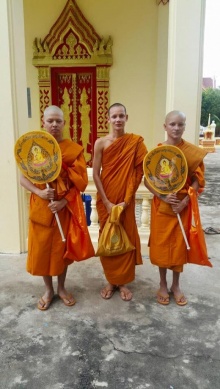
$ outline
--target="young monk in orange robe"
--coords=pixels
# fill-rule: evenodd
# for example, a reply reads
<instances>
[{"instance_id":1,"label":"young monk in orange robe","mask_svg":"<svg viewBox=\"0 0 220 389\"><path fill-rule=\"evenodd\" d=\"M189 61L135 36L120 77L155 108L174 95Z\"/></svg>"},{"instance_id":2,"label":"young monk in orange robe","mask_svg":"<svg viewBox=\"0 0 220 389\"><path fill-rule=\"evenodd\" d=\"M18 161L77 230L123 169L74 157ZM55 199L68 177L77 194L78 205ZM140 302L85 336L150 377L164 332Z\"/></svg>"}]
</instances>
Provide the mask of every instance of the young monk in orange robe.
<instances>
[{"instance_id":1,"label":"young monk in orange robe","mask_svg":"<svg viewBox=\"0 0 220 389\"><path fill-rule=\"evenodd\" d=\"M93 177L98 191L97 198L97 208L101 232L110 213L111 209L114 205L122 205L124 209L120 220L125 229L129 239L136 249L127 253L112 257L100 257L108 284L105 288L101 290L101 296L105 299L110 299L118 287L122 299L127 301L132 299L132 292L124 285L134 280L135 276L135 265L142 264L142 259L140 251L140 242L135 219L135 194L142 179L143 175L143 160L147 151L141 136L125 133L125 127L128 117L126 113L126 109L122 104L116 103L109 108L109 122L111 125L111 130L110 134L104 137L97 139L94 150L93 169Z\"/></svg>"},{"instance_id":2,"label":"young monk in orange robe","mask_svg":"<svg viewBox=\"0 0 220 389\"><path fill-rule=\"evenodd\" d=\"M150 251L150 259L153 264L159 266L160 280L160 287L157 294L157 300L160 304L167 305L170 298L167 285L166 275L168 269L173 270L173 281L170 290L173 294L177 305L187 305L187 301L180 289L179 282L180 274L183 270L183 265L187 263L187 248L176 214L179 213L187 237L191 223L192 214L188 192L189 186L193 187L198 192L205 187L203 159L208 152L182 139L183 132L185 131L186 119L185 114L179 111L172 111L166 115L164 127L167 133L167 139L162 145L173 145L179 148L185 155L188 167L188 176L185 186L177 193L173 193L166 195L161 195L151 188L145 178L145 185L154 195L151 210L151 223L149 243Z\"/></svg>"},{"instance_id":3,"label":"young monk in orange robe","mask_svg":"<svg viewBox=\"0 0 220 389\"><path fill-rule=\"evenodd\" d=\"M22 176L20 180L22 186L31 192L30 205L30 212L28 244L27 271L34 275L43 276L46 289L44 294L38 302L38 309L43 310L48 310L54 296L54 292L52 276L58 276L58 287L57 292L59 296L63 301L65 305L70 306L74 305L75 301L72 295L67 293L65 286L67 267L76 257L81 251L82 257L88 258L94 255L94 250L87 229L83 206L77 208L76 204L82 203L80 192L85 190L88 183L86 164L83 154L83 148L79 145L67 139L63 140L62 135L62 131L65 123L62 110L58 107L54 106L49 106L44 113L44 127L58 142L61 150L62 158L62 168L60 174L56 180L50 183L50 188L47 188L45 184L33 184L26 177ZM88 235L87 244L81 242L80 247L74 248L75 237L74 233L73 214L83 230ZM67 242L62 241L59 229L54 215L57 211L65 238ZM36 206L39 210L40 218L36 217Z\"/></svg>"}]
</instances>

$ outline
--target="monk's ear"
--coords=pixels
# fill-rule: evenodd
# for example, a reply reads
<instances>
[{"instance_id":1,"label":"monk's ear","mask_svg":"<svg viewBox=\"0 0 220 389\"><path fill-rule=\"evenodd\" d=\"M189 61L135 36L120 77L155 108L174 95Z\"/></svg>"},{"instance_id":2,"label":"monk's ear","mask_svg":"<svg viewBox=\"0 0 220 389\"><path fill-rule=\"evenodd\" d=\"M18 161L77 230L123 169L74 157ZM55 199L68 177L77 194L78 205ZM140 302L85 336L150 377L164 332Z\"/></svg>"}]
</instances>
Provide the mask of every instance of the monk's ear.
<instances>
[{"instance_id":1,"label":"monk's ear","mask_svg":"<svg viewBox=\"0 0 220 389\"><path fill-rule=\"evenodd\" d=\"M166 131L166 124L164 122L163 126Z\"/></svg>"},{"instance_id":2,"label":"monk's ear","mask_svg":"<svg viewBox=\"0 0 220 389\"><path fill-rule=\"evenodd\" d=\"M128 115L126 113L126 121L128 121Z\"/></svg>"}]
</instances>

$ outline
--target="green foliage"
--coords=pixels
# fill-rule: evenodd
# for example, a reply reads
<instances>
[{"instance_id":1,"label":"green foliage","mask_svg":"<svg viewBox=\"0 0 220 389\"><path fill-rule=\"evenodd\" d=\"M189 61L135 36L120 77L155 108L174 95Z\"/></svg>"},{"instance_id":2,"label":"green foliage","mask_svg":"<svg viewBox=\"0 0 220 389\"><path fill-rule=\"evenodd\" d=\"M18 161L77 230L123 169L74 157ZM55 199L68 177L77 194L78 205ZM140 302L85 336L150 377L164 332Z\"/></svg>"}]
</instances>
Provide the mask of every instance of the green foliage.
<instances>
[{"instance_id":1,"label":"green foliage","mask_svg":"<svg viewBox=\"0 0 220 389\"><path fill-rule=\"evenodd\" d=\"M213 119L214 118L213 120L215 120L216 123L220 124L220 119L217 115L213 115Z\"/></svg>"},{"instance_id":2,"label":"green foliage","mask_svg":"<svg viewBox=\"0 0 220 389\"><path fill-rule=\"evenodd\" d=\"M213 116L213 121L214 119L216 124L215 135L216 137L220 137L220 118L218 116L214 115Z\"/></svg>"},{"instance_id":3,"label":"green foliage","mask_svg":"<svg viewBox=\"0 0 220 389\"><path fill-rule=\"evenodd\" d=\"M219 121L220 115L220 89L215 89L209 88L202 92L202 98L201 117L200 124L205 127L206 127L208 123L209 114L210 112L210 118L212 123L212 120L215 120L217 126L219 126L220 124L220 119Z\"/></svg>"}]
</instances>

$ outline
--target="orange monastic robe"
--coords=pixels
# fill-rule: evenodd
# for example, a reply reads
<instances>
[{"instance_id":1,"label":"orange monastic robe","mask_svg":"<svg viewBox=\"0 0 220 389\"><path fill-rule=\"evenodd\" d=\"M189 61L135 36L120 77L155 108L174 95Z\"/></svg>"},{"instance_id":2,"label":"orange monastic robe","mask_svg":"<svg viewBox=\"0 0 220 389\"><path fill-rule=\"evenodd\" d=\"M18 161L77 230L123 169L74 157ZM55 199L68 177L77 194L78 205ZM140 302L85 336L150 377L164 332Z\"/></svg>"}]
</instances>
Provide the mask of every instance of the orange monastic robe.
<instances>
[{"instance_id":1,"label":"orange monastic robe","mask_svg":"<svg viewBox=\"0 0 220 389\"><path fill-rule=\"evenodd\" d=\"M172 210L171 206L155 196L154 196L151 209L151 223L149 243L150 250L149 252L151 263L160 267L168 268L175 271L180 272L183 270L183 265L187 263L187 255L188 251L184 239L176 214ZM186 141L182 140L180 144L176 146L184 153L186 158L188 167L188 175L186 184L178 193L178 198L181 200L186 196L193 176L197 177L201 189L205 187L204 172L204 168L203 159L207 153L206 151ZM190 203L180 214L181 220L187 237L188 237L191 224L192 212Z\"/></svg>"},{"instance_id":2,"label":"orange monastic robe","mask_svg":"<svg viewBox=\"0 0 220 389\"><path fill-rule=\"evenodd\" d=\"M107 197L114 205L124 201L129 204L123 212L120 219L132 244L136 247L136 250L120 255L113 257L100 257L107 281L114 285L126 284L132 281L135 277L135 264L142 264L142 259L140 249L140 242L135 217L135 193L140 183L143 176L143 159L147 152L146 147L143 142L143 137L132 134L126 134L113 142L113 144L103 151L101 179L103 187ZM98 192L97 197L97 208L101 232L108 217L107 211Z\"/></svg>"},{"instance_id":3,"label":"orange monastic robe","mask_svg":"<svg viewBox=\"0 0 220 389\"><path fill-rule=\"evenodd\" d=\"M28 253L27 262L27 271L34 275L45 276L53 276L62 274L68 264L73 262L71 251L71 241L62 242L60 232L54 215L50 227L36 223L29 219ZM72 227L72 219L71 215L75 210L74 205L76 201L81 201L80 192L84 191L88 183L86 164L83 154L83 148L79 145L69 140L64 140L59 143L62 155L62 168L59 177L49 185L54 188L56 195L55 200L66 199L68 203L58 214L65 238ZM30 200L30 216L37 200L49 204L49 201L41 199L36 195L32 193ZM91 241L86 248L84 246L84 251L86 250L89 257L94 255L94 250ZM81 214L77 214L78 221L82 224L84 219ZM44 189L46 184L36 184L39 188ZM87 225L82 227L87 230Z\"/></svg>"}]
</instances>

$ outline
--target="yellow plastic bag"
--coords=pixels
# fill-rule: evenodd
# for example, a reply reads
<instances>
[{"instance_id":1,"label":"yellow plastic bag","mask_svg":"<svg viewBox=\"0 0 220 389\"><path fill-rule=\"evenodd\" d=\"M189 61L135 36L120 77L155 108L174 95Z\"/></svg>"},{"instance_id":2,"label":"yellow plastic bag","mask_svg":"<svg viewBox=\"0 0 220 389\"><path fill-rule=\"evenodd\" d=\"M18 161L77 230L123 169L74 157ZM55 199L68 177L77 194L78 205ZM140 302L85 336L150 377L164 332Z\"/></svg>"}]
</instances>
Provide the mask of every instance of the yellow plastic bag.
<instances>
[{"instance_id":1,"label":"yellow plastic bag","mask_svg":"<svg viewBox=\"0 0 220 389\"><path fill-rule=\"evenodd\" d=\"M106 222L102 232L99 239L97 253L96 251L96 256L115 256L134 250L135 248L130 242L126 233L120 221L120 215L123 210L123 206L113 206L110 214Z\"/></svg>"}]
</instances>

